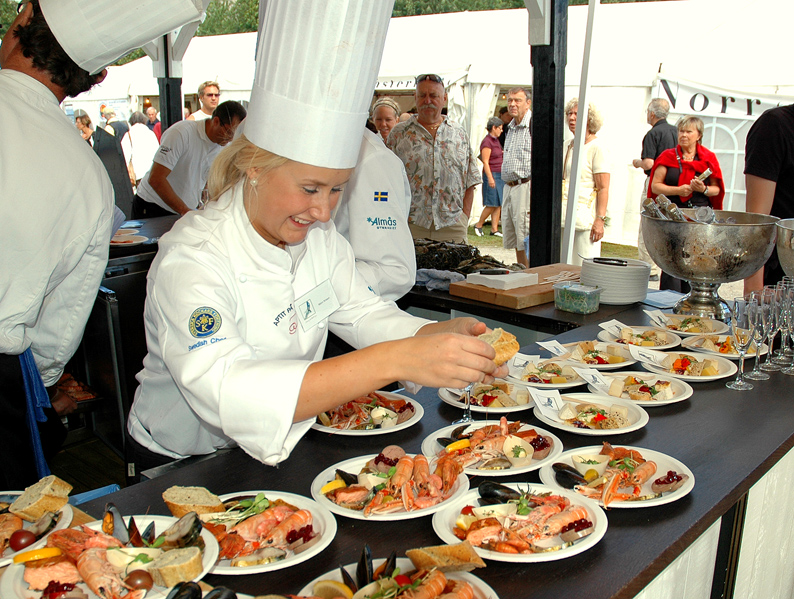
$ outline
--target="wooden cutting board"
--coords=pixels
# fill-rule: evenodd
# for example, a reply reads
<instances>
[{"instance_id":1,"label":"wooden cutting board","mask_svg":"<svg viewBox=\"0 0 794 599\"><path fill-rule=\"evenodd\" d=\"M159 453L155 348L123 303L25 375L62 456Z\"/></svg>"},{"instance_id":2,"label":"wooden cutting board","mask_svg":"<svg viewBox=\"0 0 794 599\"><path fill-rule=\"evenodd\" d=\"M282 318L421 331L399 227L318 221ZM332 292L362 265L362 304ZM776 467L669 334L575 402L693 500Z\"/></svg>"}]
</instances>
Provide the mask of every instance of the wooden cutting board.
<instances>
[{"instance_id":1,"label":"wooden cutting board","mask_svg":"<svg viewBox=\"0 0 794 599\"><path fill-rule=\"evenodd\" d=\"M514 309L520 309L548 303L554 301L553 282L543 283L545 278L559 274L565 271L580 273L582 267L558 263L528 269L523 272L534 273L538 275L539 284L507 290L500 290L469 283L465 281L451 283L449 291L451 295L480 301Z\"/></svg>"}]
</instances>

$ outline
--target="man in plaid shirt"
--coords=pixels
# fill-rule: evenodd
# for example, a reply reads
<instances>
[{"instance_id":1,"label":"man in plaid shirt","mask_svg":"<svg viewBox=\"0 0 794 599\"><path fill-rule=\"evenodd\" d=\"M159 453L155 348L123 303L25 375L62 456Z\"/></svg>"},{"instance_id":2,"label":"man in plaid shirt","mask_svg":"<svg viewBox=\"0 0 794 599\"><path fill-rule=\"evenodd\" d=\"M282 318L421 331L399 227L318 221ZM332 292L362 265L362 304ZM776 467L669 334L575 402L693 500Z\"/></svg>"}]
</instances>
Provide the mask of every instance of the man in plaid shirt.
<instances>
[{"instance_id":1,"label":"man in plaid shirt","mask_svg":"<svg viewBox=\"0 0 794 599\"><path fill-rule=\"evenodd\" d=\"M528 235L529 219L529 203L531 183L531 114L530 107L531 103L529 91L523 87L516 87L507 92L508 112L513 118L509 124L505 143L502 170L502 178L505 183L502 212L503 246L508 249L512 248L516 249L516 263L529 267L524 241Z\"/></svg>"}]
</instances>

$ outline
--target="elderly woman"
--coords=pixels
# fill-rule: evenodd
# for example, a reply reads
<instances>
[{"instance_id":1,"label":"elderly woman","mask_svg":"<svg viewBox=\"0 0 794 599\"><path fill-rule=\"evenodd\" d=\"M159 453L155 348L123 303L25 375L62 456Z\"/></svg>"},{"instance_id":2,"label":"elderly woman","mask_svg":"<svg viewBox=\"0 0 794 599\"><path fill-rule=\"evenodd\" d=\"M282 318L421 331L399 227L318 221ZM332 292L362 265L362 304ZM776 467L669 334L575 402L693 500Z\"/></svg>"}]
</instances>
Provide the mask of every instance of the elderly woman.
<instances>
[{"instance_id":1,"label":"elderly woman","mask_svg":"<svg viewBox=\"0 0 794 599\"><path fill-rule=\"evenodd\" d=\"M609 196L610 168L608 153L596 135L603 123L603 119L594 105L590 102L588 113L584 147L585 153L579 180L573 251L570 262L575 265L582 265L582 257L588 258L600 256ZM566 149L564 161L564 174L562 196L562 221L564 227L568 198L568 193L572 164L574 140L571 140ZM578 98L574 97L565 106L566 122L571 133L575 134L578 112Z\"/></svg>"},{"instance_id":2,"label":"elderly woman","mask_svg":"<svg viewBox=\"0 0 794 599\"><path fill-rule=\"evenodd\" d=\"M155 134L148 126L148 119L141 111L135 111L129 119L130 129L121 140L121 144L132 185L136 186L152 166L154 156L160 146Z\"/></svg>"},{"instance_id":3,"label":"elderly woman","mask_svg":"<svg viewBox=\"0 0 794 599\"><path fill-rule=\"evenodd\" d=\"M503 151L499 140L504 124L499 117L491 117L486 124L487 134L480 145L480 157L483 164L483 180L487 182L483 187L483 210L475 228L475 235L483 236L482 229L487 218L491 216L491 236L503 236L498 230L504 184L501 178L501 170L503 158Z\"/></svg>"},{"instance_id":4,"label":"elderly woman","mask_svg":"<svg viewBox=\"0 0 794 599\"><path fill-rule=\"evenodd\" d=\"M399 122L401 114L400 108L396 101L388 97L379 97L372 106L372 120L377 130L385 143L389 133L394 126Z\"/></svg>"},{"instance_id":5,"label":"elderly woman","mask_svg":"<svg viewBox=\"0 0 794 599\"><path fill-rule=\"evenodd\" d=\"M721 170L716 155L702 145L704 130L704 122L696 116L684 116L678 122L678 144L675 148L666 150L657 158L651 171L648 197L654 198L659 194L664 194L668 199L679 207L692 208L703 206L710 206L715 209L722 209L725 190ZM662 271L660 279L660 289L669 289L681 292L689 292L689 284ZM712 173L703 180L701 176L708 168Z\"/></svg>"}]
</instances>

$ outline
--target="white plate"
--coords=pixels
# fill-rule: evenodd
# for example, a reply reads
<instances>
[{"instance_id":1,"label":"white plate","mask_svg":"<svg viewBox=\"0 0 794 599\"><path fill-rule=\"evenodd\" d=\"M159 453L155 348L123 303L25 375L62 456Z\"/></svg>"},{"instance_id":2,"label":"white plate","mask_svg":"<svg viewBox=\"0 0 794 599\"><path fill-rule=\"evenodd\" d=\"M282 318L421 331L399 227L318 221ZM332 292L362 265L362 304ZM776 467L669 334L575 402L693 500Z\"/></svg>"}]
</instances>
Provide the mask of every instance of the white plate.
<instances>
[{"instance_id":1,"label":"white plate","mask_svg":"<svg viewBox=\"0 0 794 599\"><path fill-rule=\"evenodd\" d=\"M311 487L311 495L319 504L338 515L360 520L379 521L395 521L419 518L436 512L447 504L468 491L469 485L468 477L463 475L458 476L452 488L452 495L446 500L433 506L408 512L404 511L364 516L363 510L355 510L342 507L328 499L321 492L322 487L327 483L335 478L335 473L337 469L357 475L360 471L370 460L375 458L378 454L352 458L333 465L322 472L313 480ZM431 473L435 467L431 459L430 467Z\"/></svg>"},{"instance_id":2,"label":"white plate","mask_svg":"<svg viewBox=\"0 0 794 599\"><path fill-rule=\"evenodd\" d=\"M470 406L472 412L488 414L507 414L529 409L534 405L530 398L528 403L510 407L496 407L473 405ZM461 389L444 388L438 388L438 394L442 401L447 404L457 408L464 409L464 403L459 399L463 392ZM510 395L515 399L515 387Z\"/></svg>"},{"instance_id":3,"label":"white plate","mask_svg":"<svg viewBox=\"0 0 794 599\"><path fill-rule=\"evenodd\" d=\"M585 393L575 393L562 395L563 401L567 397L584 402L603 405L607 409L612 405L621 405L627 407L628 411L629 426L618 429L599 429L577 428L563 421L554 420L544 415L538 407L534 407L534 415L542 422L556 429L576 434L588 436L602 436L623 434L641 429L646 425L649 419L647 412L634 402L605 395Z\"/></svg>"},{"instance_id":4,"label":"white plate","mask_svg":"<svg viewBox=\"0 0 794 599\"><path fill-rule=\"evenodd\" d=\"M719 374L711 376L703 376L681 375L669 372L664 368L651 363L642 362L641 366L649 371L691 382L706 382L713 381L732 376L738 371L738 366L726 358L718 356L713 356L708 359L712 359L717 362L719 369ZM665 353L678 355L683 352L665 352Z\"/></svg>"},{"instance_id":5,"label":"white plate","mask_svg":"<svg viewBox=\"0 0 794 599\"><path fill-rule=\"evenodd\" d=\"M600 371L615 370L629 366L637 362L632 358L628 349L624 344L610 343L609 345L615 346L619 348L619 355L624 357L624 361L619 363L611 364L587 364L579 360L574 360L569 356L560 360L561 363L565 362L569 364L574 364L578 366L582 366L595 369ZM581 342L572 342L562 346L571 351ZM603 343L594 339L594 343Z\"/></svg>"},{"instance_id":6,"label":"white plate","mask_svg":"<svg viewBox=\"0 0 794 599\"><path fill-rule=\"evenodd\" d=\"M687 338L682 344L682 347L687 350L711 355L720 357L724 357L731 360L738 360L740 357L738 353L721 353L718 351L703 348L700 344L707 336L718 336L720 343L724 342L729 335L700 335ZM752 346L746 353L746 358L751 357L755 357L755 341ZM760 354L762 356L768 353L768 344L762 344Z\"/></svg>"},{"instance_id":7,"label":"white plate","mask_svg":"<svg viewBox=\"0 0 794 599\"><path fill-rule=\"evenodd\" d=\"M23 577L25 564L11 564L0 580L0 596L4 599L35 599L41 596L41 591L30 591ZM202 559L203 571L193 580L198 581L208 573L218 558L219 546L213 535L207 530L202 530L201 535L205 543ZM134 515L135 521L141 531L153 521L155 524L156 534L160 534L175 522L177 518L166 516L160 516ZM146 594L146 599L155 599L166 596L169 590L163 587L156 586ZM84 582L76 585L87 594L90 599L98 599L96 595L88 589ZM95 521L85 525L94 530L101 530L101 521Z\"/></svg>"},{"instance_id":8,"label":"white plate","mask_svg":"<svg viewBox=\"0 0 794 599\"><path fill-rule=\"evenodd\" d=\"M678 460L664 453L638 447L615 445L627 449L639 451L644 459L655 462L657 466L657 473L642 486L642 495L651 494L652 481L665 476L669 470L673 470L680 474L687 474L689 478L684 485L675 491L666 493L659 497L640 501L616 501L610 502L609 508L643 508L667 504L678 500L690 493L695 483L695 479L691 470ZM591 455L600 453L602 446L591 446L569 450L563 453L557 461L573 466L572 455ZM539 473L542 483L556 489L564 489L556 481L554 472L550 464L542 468Z\"/></svg>"},{"instance_id":9,"label":"white plate","mask_svg":"<svg viewBox=\"0 0 794 599\"><path fill-rule=\"evenodd\" d=\"M588 518L594 525L595 529L593 533L581 539L571 546L557 551L528 554L513 554L496 552L477 547L473 548L482 558L497 561L520 563L536 563L560 560L577 555L595 546L604 535L607 529L607 515L597 503L576 493L533 483L505 483L508 487L521 491L529 489L538 494L548 492L567 497L573 504L585 506L589 514ZM451 544L460 542L453 532L460 511L465 505L478 506L479 490L473 489L456 501L435 514L432 521L435 532L445 542Z\"/></svg>"},{"instance_id":10,"label":"white plate","mask_svg":"<svg viewBox=\"0 0 794 599\"><path fill-rule=\"evenodd\" d=\"M409 399L408 397L393 393L379 391L378 393L390 399L400 399L408 401L413 405L415 411L413 416L404 422L388 428L378 428L366 430L344 430L325 426L317 422L314 423L311 428L321 432L325 432L331 434L347 436L366 436L381 435L399 431L414 425L420 421L424 414L424 410L422 406L418 401Z\"/></svg>"},{"instance_id":11,"label":"white plate","mask_svg":"<svg viewBox=\"0 0 794 599\"><path fill-rule=\"evenodd\" d=\"M553 441L553 445L547 457L541 460L532 460L528 466L503 470L482 470L468 467L464 468L464 473L473 476L510 476L534 471L547 463L552 463L563 450L563 444L557 436L541 428L532 426L524 423L519 430L529 430L534 428L538 434L550 437ZM421 448L422 453L430 459L434 457L443 449L435 440L439 437L446 436L461 425L450 425L430 434L422 441ZM483 426L499 424L495 421L473 421L470 426L472 431Z\"/></svg>"},{"instance_id":12,"label":"white plate","mask_svg":"<svg viewBox=\"0 0 794 599\"><path fill-rule=\"evenodd\" d=\"M703 318L700 320L709 321L712 325L712 330L707 332L689 332L667 329L663 327L655 327L660 330L671 331L681 337L696 336L706 334L719 334L726 333L729 329L729 325L721 321L714 319ZM665 314L666 318L674 323L676 323L689 317L685 315L679 315Z\"/></svg>"},{"instance_id":13,"label":"white plate","mask_svg":"<svg viewBox=\"0 0 794 599\"><path fill-rule=\"evenodd\" d=\"M572 381L565 383L539 383L524 381L521 377L524 371L525 366L515 366L511 360L508 364L509 370L509 374L507 380L515 384L519 384L527 387L531 387L547 389L566 389L584 385L585 381L577 375L577 378ZM546 362L554 362L555 358L541 360L535 364ZM568 365L572 363L564 361L556 362L559 366ZM582 366L577 361L576 366Z\"/></svg>"},{"instance_id":14,"label":"white plate","mask_svg":"<svg viewBox=\"0 0 794 599\"><path fill-rule=\"evenodd\" d=\"M261 492L270 500L280 499L300 509L306 509L312 513L312 525L315 533L320 533L320 539L311 547L300 553L276 562L245 567L232 567L228 559L220 559L211 570L212 574L233 575L246 575L278 570L290 567L308 560L318 554L331 543L337 532L337 523L332 513L327 509L311 499L291 493L274 491L245 491L226 494L219 497L224 502L237 497L248 496L255 496Z\"/></svg>"},{"instance_id":15,"label":"white plate","mask_svg":"<svg viewBox=\"0 0 794 599\"><path fill-rule=\"evenodd\" d=\"M681 338L671 331L663 331L655 327L645 326L631 326L630 328L636 333L640 333L648 331L654 331L663 335L666 342L662 345L656 346L642 346L661 351L667 349L671 349L681 344ZM597 336L598 339L605 342L617 342L617 337L611 332L603 329ZM620 344L623 345L630 345L628 344Z\"/></svg>"},{"instance_id":16,"label":"white plate","mask_svg":"<svg viewBox=\"0 0 794 599\"><path fill-rule=\"evenodd\" d=\"M658 400L644 401L632 400L628 398L627 394L620 398L625 400L644 407L653 407L666 405L686 400L693 394L693 390L691 386L682 380L671 376L669 377L649 375L649 373L644 371L622 371L618 373L602 375L610 382L615 378L623 379L630 375L652 384L659 380L670 380L672 389L674 394L673 398L666 400ZM600 394L601 392L589 383L588 388L591 393Z\"/></svg>"},{"instance_id":17,"label":"white plate","mask_svg":"<svg viewBox=\"0 0 794 599\"><path fill-rule=\"evenodd\" d=\"M448 580L459 580L468 582L472 586L474 593L474 599L499 599L495 591L487 584L476 576L467 572L452 572L444 574ZM338 582L343 582L338 567L326 574L319 576L303 587L298 594L301 596L311 596L315 583L325 580L330 580ZM396 565L402 572L406 572L416 570L409 558L397 558ZM349 564L344 567L355 580L357 564ZM381 559L377 559L372 561L374 566L376 568L385 560Z\"/></svg>"},{"instance_id":18,"label":"white plate","mask_svg":"<svg viewBox=\"0 0 794 599\"><path fill-rule=\"evenodd\" d=\"M114 233L114 237L133 235L137 234L139 231L139 229L129 228L121 228Z\"/></svg>"},{"instance_id":19,"label":"white plate","mask_svg":"<svg viewBox=\"0 0 794 599\"><path fill-rule=\"evenodd\" d=\"M136 246L148 241L148 237L136 235L127 235L129 236L113 237L110 242L110 245L116 247L131 247Z\"/></svg>"},{"instance_id":20,"label":"white plate","mask_svg":"<svg viewBox=\"0 0 794 599\"><path fill-rule=\"evenodd\" d=\"M72 521L73 515L72 507L67 503L62 507L60 511L62 515L59 521L56 525L50 532L63 529L68 527ZM0 567L8 565L17 553L8 548L0 555ZM29 551L46 545L46 538L50 533L49 533L31 545L21 551ZM11 502L23 493L20 491L10 491L8 492L0 492L0 498L7 496ZM23 520L23 529L29 528L34 524Z\"/></svg>"}]
</instances>

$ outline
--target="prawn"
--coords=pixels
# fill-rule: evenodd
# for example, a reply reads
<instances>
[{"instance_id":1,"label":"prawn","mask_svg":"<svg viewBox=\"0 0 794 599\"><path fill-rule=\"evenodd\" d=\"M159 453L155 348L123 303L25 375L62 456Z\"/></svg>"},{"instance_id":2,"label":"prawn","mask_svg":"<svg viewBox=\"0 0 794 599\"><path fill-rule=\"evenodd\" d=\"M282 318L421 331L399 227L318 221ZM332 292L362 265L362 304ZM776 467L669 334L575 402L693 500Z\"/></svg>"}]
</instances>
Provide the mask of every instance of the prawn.
<instances>
[{"instance_id":1,"label":"prawn","mask_svg":"<svg viewBox=\"0 0 794 599\"><path fill-rule=\"evenodd\" d=\"M237 533L245 540L251 542L259 541L261 537L265 536L280 523L290 516L295 511L284 505L270 507L259 514L252 516L233 526L230 532Z\"/></svg>"},{"instance_id":2,"label":"prawn","mask_svg":"<svg viewBox=\"0 0 794 599\"><path fill-rule=\"evenodd\" d=\"M312 524L312 514L307 510L301 509L294 512L275 527L262 541L262 546L280 546L285 545L287 536L290 532L297 531Z\"/></svg>"},{"instance_id":3,"label":"prawn","mask_svg":"<svg viewBox=\"0 0 794 599\"><path fill-rule=\"evenodd\" d=\"M116 599L122 597L121 593L127 589L115 569L106 559L106 550L99 548L90 548L82 552L77 560L77 569L88 587L93 593L102 599ZM142 589L129 593L126 597L130 599L142 598L146 591Z\"/></svg>"},{"instance_id":4,"label":"prawn","mask_svg":"<svg viewBox=\"0 0 794 599\"><path fill-rule=\"evenodd\" d=\"M400 458L396 466L396 470L394 474L390 479L389 486L390 491L394 492L401 488L403 484L404 484L410 480L414 469L414 459L406 455Z\"/></svg>"},{"instance_id":5,"label":"prawn","mask_svg":"<svg viewBox=\"0 0 794 599\"><path fill-rule=\"evenodd\" d=\"M401 596L402 599L435 599L443 592L447 584L446 576L438 570L434 569L428 573L424 569L411 577L413 582L418 579L422 579L420 585L414 589L410 589L404 592Z\"/></svg>"},{"instance_id":6,"label":"prawn","mask_svg":"<svg viewBox=\"0 0 794 599\"><path fill-rule=\"evenodd\" d=\"M474 595L473 589L467 581L456 580L447 585L443 594L438 597L438 599L473 599Z\"/></svg>"}]
</instances>

